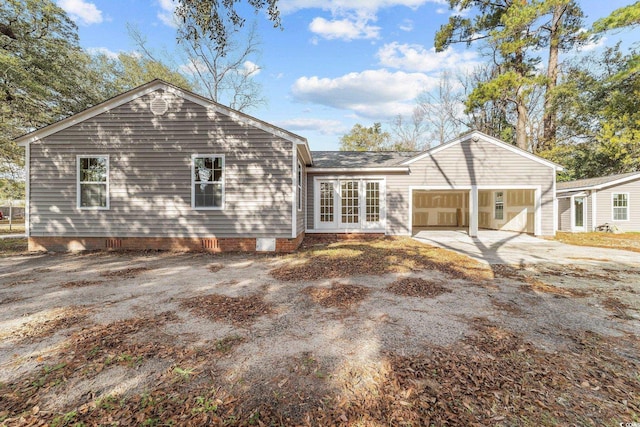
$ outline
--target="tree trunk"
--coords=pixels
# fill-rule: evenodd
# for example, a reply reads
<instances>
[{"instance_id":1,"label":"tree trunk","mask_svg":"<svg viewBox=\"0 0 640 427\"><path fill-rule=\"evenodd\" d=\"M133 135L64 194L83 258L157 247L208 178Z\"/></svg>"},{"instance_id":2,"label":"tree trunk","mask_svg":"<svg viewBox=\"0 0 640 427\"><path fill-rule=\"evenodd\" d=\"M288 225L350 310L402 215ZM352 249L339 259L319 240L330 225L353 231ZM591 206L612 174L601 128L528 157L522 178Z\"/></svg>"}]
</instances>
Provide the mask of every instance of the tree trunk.
<instances>
[{"instance_id":1,"label":"tree trunk","mask_svg":"<svg viewBox=\"0 0 640 427\"><path fill-rule=\"evenodd\" d=\"M554 147L557 130L556 113L553 103L553 93L557 84L558 72L558 61L560 38L560 27L562 17L566 9L566 4L554 5L552 21L550 29L549 57L548 62L547 79L544 103L543 124L543 139L540 150L546 150Z\"/></svg>"},{"instance_id":2,"label":"tree trunk","mask_svg":"<svg viewBox=\"0 0 640 427\"><path fill-rule=\"evenodd\" d=\"M524 150L528 150L527 126L528 116L527 106L521 101L516 104L517 112L516 135L516 145L520 148Z\"/></svg>"}]
</instances>

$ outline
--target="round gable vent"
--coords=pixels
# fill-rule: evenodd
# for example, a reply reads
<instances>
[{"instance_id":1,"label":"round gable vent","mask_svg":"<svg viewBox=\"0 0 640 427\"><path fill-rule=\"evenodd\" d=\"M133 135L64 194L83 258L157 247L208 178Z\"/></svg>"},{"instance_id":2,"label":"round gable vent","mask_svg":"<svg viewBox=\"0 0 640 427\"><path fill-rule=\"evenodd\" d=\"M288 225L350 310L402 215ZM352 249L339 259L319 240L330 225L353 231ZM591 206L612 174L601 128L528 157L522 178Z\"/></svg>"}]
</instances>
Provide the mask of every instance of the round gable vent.
<instances>
[{"instance_id":1,"label":"round gable vent","mask_svg":"<svg viewBox=\"0 0 640 427\"><path fill-rule=\"evenodd\" d=\"M151 112L155 115L162 115L166 113L168 109L168 103L164 98L162 95L158 95L152 99L150 103L150 108Z\"/></svg>"}]
</instances>

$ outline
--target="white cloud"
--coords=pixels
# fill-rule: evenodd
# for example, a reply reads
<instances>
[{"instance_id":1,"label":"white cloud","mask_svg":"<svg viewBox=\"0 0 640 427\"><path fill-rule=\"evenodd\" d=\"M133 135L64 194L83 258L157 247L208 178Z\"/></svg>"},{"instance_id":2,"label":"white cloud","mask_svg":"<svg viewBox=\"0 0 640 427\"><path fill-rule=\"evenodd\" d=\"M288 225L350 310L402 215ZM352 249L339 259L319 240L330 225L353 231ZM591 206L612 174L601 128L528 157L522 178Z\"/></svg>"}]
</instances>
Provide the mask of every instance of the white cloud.
<instances>
[{"instance_id":1,"label":"white cloud","mask_svg":"<svg viewBox=\"0 0 640 427\"><path fill-rule=\"evenodd\" d=\"M401 25L399 26L400 30L407 32L411 32L414 28L414 24L412 20L408 19L405 19Z\"/></svg>"},{"instance_id":2,"label":"white cloud","mask_svg":"<svg viewBox=\"0 0 640 427\"><path fill-rule=\"evenodd\" d=\"M349 19L351 18L327 20L321 17L317 17L313 19L309 26L310 31L326 39L339 39L347 41L358 39L370 39L379 38L380 27L369 25L368 22L373 18L361 16L354 19Z\"/></svg>"},{"instance_id":3,"label":"white cloud","mask_svg":"<svg viewBox=\"0 0 640 427\"><path fill-rule=\"evenodd\" d=\"M89 54L94 55L104 55L109 58L112 59L117 59L118 57L118 53L111 50L105 47L96 47L94 48L88 48L86 49Z\"/></svg>"},{"instance_id":4,"label":"white cloud","mask_svg":"<svg viewBox=\"0 0 640 427\"><path fill-rule=\"evenodd\" d=\"M605 45L607 41L607 37L602 37L598 38L590 37L588 41L583 45L578 47L577 50L579 52L587 52L595 50ZM587 29L581 28L577 33L583 33L587 31Z\"/></svg>"},{"instance_id":5,"label":"white cloud","mask_svg":"<svg viewBox=\"0 0 640 427\"><path fill-rule=\"evenodd\" d=\"M85 25L98 24L103 22L102 11L99 10L94 3L87 2L83 0L58 0L57 5L65 11L73 20Z\"/></svg>"},{"instance_id":6,"label":"white cloud","mask_svg":"<svg viewBox=\"0 0 640 427\"><path fill-rule=\"evenodd\" d=\"M290 131L315 131L325 135L342 134L348 130L348 127L338 120L330 120L310 118L296 118L282 121L275 123L279 126Z\"/></svg>"},{"instance_id":7,"label":"white cloud","mask_svg":"<svg viewBox=\"0 0 640 427\"><path fill-rule=\"evenodd\" d=\"M421 73L390 72L383 70L368 70L358 73L351 73L334 79L314 77L302 77L297 80L292 87L292 95L297 101L314 103L337 108L355 111L362 116L372 118L390 118L399 114L407 114L413 107L413 99L424 90L429 90L437 85L438 79Z\"/></svg>"},{"instance_id":8,"label":"white cloud","mask_svg":"<svg viewBox=\"0 0 640 427\"><path fill-rule=\"evenodd\" d=\"M175 0L157 0L161 10L157 15L159 20L166 25L172 28L177 28L178 24L176 19L175 14L176 5Z\"/></svg>"},{"instance_id":9,"label":"white cloud","mask_svg":"<svg viewBox=\"0 0 640 427\"><path fill-rule=\"evenodd\" d=\"M253 75L251 76L255 76L259 74L261 70L260 66L248 60L243 63L242 69L243 67L243 73L248 76Z\"/></svg>"},{"instance_id":10,"label":"white cloud","mask_svg":"<svg viewBox=\"0 0 640 427\"><path fill-rule=\"evenodd\" d=\"M443 70L471 71L478 63L478 56L476 52L469 50L465 50L459 53L450 47L442 52L436 53L435 48L426 49L425 47L415 44L401 44L396 42L392 42L381 47L376 54L382 66L409 71L428 72Z\"/></svg>"},{"instance_id":11,"label":"white cloud","mask_svg":"<svg viewBox=\"0 0 640 427\"><path fill-rule=\"evenodd\" d=\"M285 14L304 9L316 9L329 10L333 12L359 11L361 12L374 13L381 9L397 6L403 6L415 9L427 3L448 4L446 0L352 0L281 0L278 4L279 9Z\"/></svg>"},{"instance_id":12,"label":"white cloud","mask_svg":"<svg viewBox=\"0 0 640 427\"><path fill-rule=\"evenodd\" d=\"M186 63L179 66L178 68L181 73L189 75L193 75L198 74L198 72L204 73L208 72L206 64L202 61L198 59L190 60Z\"/></svg>"}]
</instances>

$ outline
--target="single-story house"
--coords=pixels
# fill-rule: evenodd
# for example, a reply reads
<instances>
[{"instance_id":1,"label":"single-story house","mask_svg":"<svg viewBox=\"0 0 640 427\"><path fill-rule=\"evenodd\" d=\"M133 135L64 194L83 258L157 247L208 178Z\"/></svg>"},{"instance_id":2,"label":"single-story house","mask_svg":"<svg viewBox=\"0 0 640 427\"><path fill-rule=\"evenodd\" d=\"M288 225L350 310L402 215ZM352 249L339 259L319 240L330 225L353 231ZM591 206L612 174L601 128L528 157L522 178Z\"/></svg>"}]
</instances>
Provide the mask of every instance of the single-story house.
<instances>
[{"instance_id":1,"label":"single-story house","mask_svg":"<svg viewBox=\"0 0 640 427\"><path fill-rule=\"evenodd\" d=\"M157 79L63 120L18 138L16 142L26 148L26 227L30 250L135 249L179 249L283 251L295 250L306 233L378 233L390 235L409 235L417 230L442 227L465 227L473 237L482 229L514 230L539 235L554 236L556 229L555 176L561 166L479 132L472 132L424 152L401 153L379 152L311 152L305 138Z\"/></svg>"},{"instance_id":2,"label":"single-story house","mask_svg":"<svg viewBox=\"0 0 640 427\"><path fill-rule=\"evenodd\" d=\"M594 231L606 224L617 227L620 231L640 231L640 171L601 177L557 183L558 217L558 229L562 231L575 232Z\"/></svg>"}]
</instances>

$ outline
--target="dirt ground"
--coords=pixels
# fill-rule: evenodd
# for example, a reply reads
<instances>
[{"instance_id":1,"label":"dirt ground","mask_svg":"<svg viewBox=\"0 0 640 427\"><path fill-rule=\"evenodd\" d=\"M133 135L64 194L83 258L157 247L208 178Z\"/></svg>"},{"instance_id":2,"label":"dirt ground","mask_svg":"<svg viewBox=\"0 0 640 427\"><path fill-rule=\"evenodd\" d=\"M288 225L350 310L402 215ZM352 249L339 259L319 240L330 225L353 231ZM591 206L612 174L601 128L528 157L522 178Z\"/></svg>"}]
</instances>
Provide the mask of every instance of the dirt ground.
<instances>
[{"instance_id":1,"label":"dirt ground","mask_svg":"<svg viewBox=\"0 0 640 427\"><path fill-rule=\"evenodd\" d=\"M613 425L640 420L640 263L617 263L613 260L577 259L570 265L547 263L521 266L487 265L415 242L404 251L398 241L382 240L371 242L306 242L304 251L288 256L154 253L103 253L12 256L0 259L0 425L352 425L356 426L413 425Z\"/></svg>"}]
</instances>

